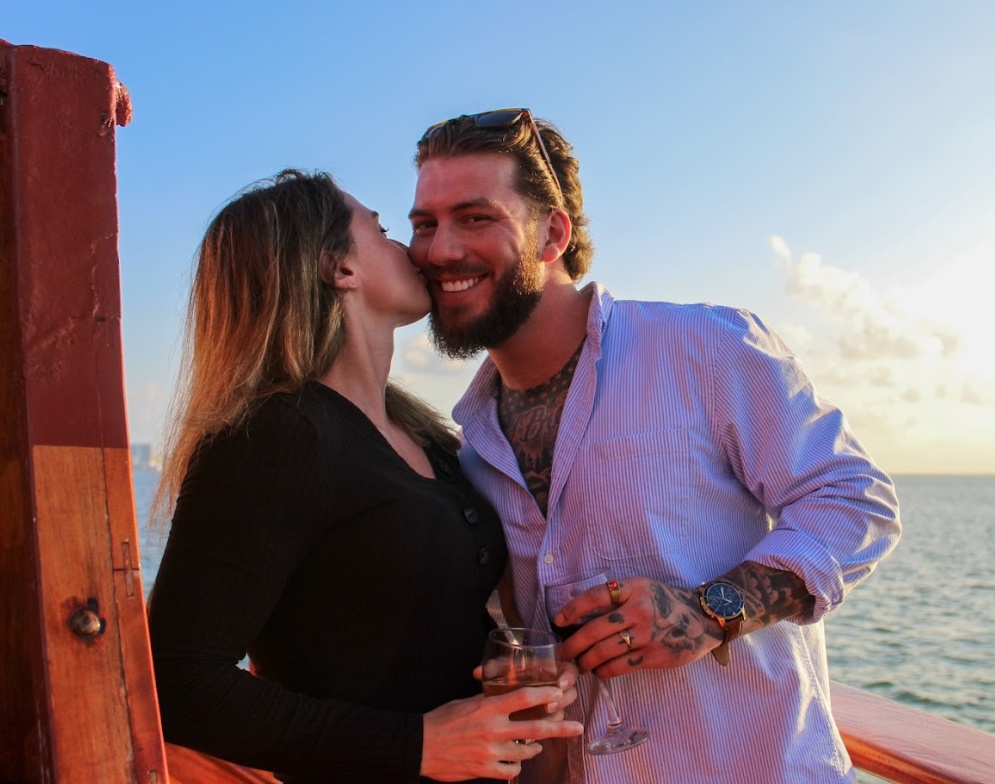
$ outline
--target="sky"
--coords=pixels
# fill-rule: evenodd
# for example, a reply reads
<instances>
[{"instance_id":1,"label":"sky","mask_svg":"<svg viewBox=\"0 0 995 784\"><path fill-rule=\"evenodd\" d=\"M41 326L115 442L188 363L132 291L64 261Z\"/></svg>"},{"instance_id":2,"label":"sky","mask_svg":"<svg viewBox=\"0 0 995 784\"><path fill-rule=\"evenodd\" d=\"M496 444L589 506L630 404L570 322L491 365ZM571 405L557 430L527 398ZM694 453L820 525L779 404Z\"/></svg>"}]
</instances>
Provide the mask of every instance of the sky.
<instances>
[{"instance_id":1,"label":"sky","mask_svg":"<svg viewBox=\"0 0 995 784\"><path fill-rule=\"evenodd\" d=\"M381 214L393 237L407 242L416 174L412 161L415 143L427 126L454 115L522 105L555 123L576 148L596 252L591 275L619 298L718 303L752 309L793 347L821 395L841 407L858 437L885 469L894 473L995 473L995 359L991 321L995 249L995 4L983 0L841 0L833 3L763 2L593 2L256 2L95 3L0 0L0 40L66 50L110 63L131 95L135 119L117 134L123 331L130 440L157 443L181 357L183 319L196 246L212 215L242 187L289 167L330 170L345 189ZM393 376L448 414L479 363L446 361L433 352L422 323L397 332Z\"/></svg>"}]
</instances>

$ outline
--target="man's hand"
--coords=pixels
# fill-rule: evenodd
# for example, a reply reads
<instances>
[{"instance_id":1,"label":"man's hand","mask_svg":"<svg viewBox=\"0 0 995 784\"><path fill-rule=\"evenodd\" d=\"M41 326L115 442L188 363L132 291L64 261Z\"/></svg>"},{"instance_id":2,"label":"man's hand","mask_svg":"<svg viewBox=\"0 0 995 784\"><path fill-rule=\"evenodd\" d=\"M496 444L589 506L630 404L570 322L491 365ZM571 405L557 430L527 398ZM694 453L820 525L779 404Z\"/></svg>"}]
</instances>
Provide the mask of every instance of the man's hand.
<instances>
[{"instance_id":1,"label":"man's hand","mask_svg":"<svg viewBox=\"0 0 995 784\"><path fill-rule=\"evenodd\" d=\"M621 603L613 608L609 590L602 585L590 589L565 606L555 621L557 626L569 626L595 613L602 615L586 624L562 645L563 658L577 658L581 672L595 671L599 677L613 677L646 668L666 669L685 665L704 656L725 639L720 624L702 611L697 588L680 588L647 578L634 577L619 582ZM746 604L742 634L746 634L793 616L811 616L815 602L801 578L789 571L775 569L750 561L744 561L720 577L742 589Z\"/></svg>"},{"instance_id":2,"label":"man's hand","mask_svg":"<svg viewBox=\"0 0 995 784\"><path fill-rule=\"evenodd\" d=\"M565 659L576 658L581 672L594 671L600 677L609 678L648 668L663 669L683 666L705 655L723 641L723 633L718 623L701 610L697 590L674 587L648 578L630 578L619 582L621 604L613 608L608 590L603 585L591 588L566 605L555 620L556 626L569 626L595 613L601 616L588 622L563 643L561 654Z\"/></svg>"}]
</instances>

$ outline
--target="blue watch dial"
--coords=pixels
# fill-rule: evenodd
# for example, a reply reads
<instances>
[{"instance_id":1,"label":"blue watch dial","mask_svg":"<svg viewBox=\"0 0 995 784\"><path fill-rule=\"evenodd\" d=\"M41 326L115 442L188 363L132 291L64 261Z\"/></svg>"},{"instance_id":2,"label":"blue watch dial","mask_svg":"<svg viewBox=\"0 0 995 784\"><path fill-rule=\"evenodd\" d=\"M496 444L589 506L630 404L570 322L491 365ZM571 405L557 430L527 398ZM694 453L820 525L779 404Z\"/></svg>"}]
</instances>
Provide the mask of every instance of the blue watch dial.
<instances>
[{"instance_id":1,"label":"blue watch dial","mask_svg":"<svg viewBox=\"0 0 995 784\"><path fill-rule=\"evenodd\" d=\"M726 620L737 617L743 610L745 602L742 594L739 589L729 583L723 582L714 582L705 589L704 596L709 608L718 616Z\"/></svg>"}]
</instances>

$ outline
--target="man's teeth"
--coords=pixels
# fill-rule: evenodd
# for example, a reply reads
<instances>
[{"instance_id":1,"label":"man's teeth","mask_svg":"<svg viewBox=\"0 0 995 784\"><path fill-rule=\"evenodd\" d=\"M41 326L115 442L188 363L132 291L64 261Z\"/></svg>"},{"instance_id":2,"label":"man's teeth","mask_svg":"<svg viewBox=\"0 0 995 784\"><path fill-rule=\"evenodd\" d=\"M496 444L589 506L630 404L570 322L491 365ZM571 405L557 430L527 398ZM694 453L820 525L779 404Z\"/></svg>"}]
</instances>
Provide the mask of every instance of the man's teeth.
<instances>
[{"instance_id":1,"label":"man's teeth","mask_svg":"<svg viewBox=\"0 0 995 784\"><path fill-rule=\"evenodd\" d=\"M440 286L443 292L450 293L464 291L479 283L483 276L479 276L473 278L451 281L440 281Z\"/></svg>"}]
</instances>

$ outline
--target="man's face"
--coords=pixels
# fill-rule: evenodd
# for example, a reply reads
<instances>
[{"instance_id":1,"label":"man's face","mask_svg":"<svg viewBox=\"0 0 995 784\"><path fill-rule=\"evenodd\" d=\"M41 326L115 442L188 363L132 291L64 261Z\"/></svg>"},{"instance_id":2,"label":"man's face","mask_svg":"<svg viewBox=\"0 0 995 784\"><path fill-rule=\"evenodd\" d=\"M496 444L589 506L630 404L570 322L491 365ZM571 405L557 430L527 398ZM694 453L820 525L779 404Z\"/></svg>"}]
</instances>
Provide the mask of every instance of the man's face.
<instances>
[{"instance_id":1,"label":"man's face","mask_svg":"<svg viewBox=\"0 0 995 784\"><path fill-rule=\"evenodd\" d=\"M511 157L494 154L480 154L430 159L420 169L413 208L410 214L413 232L409 253L428 280L433 303L430 325L437 348L452 357L467 358L504 342L525 323L541 298L544 279L537 238L537 223L525 199L512 187L516 163Z\"/></svg>"}]
</instances>

